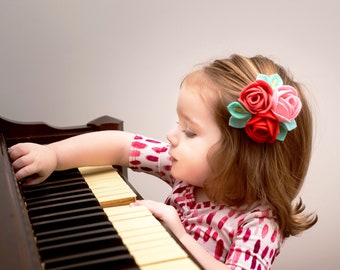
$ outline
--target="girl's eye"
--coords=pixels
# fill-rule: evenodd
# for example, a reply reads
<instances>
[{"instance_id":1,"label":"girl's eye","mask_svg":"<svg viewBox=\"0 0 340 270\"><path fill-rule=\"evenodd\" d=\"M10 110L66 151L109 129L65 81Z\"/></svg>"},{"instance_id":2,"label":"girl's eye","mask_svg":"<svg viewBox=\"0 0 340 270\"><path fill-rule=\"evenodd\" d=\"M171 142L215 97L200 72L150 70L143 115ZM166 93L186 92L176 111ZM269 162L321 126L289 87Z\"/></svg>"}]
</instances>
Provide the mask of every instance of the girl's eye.
<instances>
[{"instance_id":1,"label":"girl's eye","mask_svg":"<svg viewBox=\"0 0 340 270\"><path fill-rule=\"evenodd\" d=\"M181 126L181 123L177 122L177 124L178 128L182 130L182 131L188 138L192 138L196 136L197 134L189 129L188 127Z\"/></svg>"},{"instance_id":2,"label":"girl's eye","mask_svg":"<svg viewBox=\"0 0 340 270\"><path fill-rule=\"evenodd\" d=\"M197 135L193 132L189 130L185 130L183 131L187 137L192 138L196 136Z\"/></svg>"}]
</instances>

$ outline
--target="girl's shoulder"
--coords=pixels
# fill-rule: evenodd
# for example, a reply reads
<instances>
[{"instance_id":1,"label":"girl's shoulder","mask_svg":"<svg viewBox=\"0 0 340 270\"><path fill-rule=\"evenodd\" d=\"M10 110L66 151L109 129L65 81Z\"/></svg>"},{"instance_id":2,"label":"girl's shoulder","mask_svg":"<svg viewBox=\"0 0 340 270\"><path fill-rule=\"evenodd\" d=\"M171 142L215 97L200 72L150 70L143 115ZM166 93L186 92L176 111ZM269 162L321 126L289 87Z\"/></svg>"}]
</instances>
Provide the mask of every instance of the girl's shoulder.
<instances>
[{"instance_id":1,"label":"girl's shoulder","mask_svg":"<svg viewBox=\"0 0 340 270\"><path fill-rule=\"evenodd\" d=\"M265 240L269 242L273 245L278 245L278 247L283 240L280 234L280 229L272 210L267 204L260 203L256 203L243 212L241 217L238 221L238 231L242 232L246 235L250 234L254 235L258 235L259 239Z\"/></svg>"},{"instance_id":2,"label":"girl's shoulder","mask_svg":"<svg viewBox=\"0 0 340 270\"><path fill-rule=\"evenodd\" d=\"M235 208L234 211L239 214L238 215L242 217L242 223L239 224L241 225L247 223L253 220L257 220L260 222L262 222L267 219L269 220L273 220L275 224L275 218L273 212L268 204L263 203L259 202L255 202L254 204L240 207L239 208Z\"/></svg>"}]
</instances>

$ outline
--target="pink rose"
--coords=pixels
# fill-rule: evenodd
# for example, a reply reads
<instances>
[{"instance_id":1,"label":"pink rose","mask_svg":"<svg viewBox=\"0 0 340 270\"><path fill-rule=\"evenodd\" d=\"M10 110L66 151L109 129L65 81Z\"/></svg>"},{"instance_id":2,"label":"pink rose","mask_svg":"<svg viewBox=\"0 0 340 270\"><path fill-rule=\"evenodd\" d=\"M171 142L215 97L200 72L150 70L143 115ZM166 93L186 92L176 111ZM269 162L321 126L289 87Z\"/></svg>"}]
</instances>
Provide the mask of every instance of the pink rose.
<instances>
[{"instance_id":1,"label":"pink rose","mask_svg":"<svg viewBox=\"0 0 340 270\"><path fill-rule=\"evenodd\" d=\"M240 94L239 101L251 114L264 113L268 112L272 106L272 97L273 91L271 86L266 82L262 80L257 80L250 84L243 89Z\"/></svg>"},{"instance_id":2,"label":"pink rose","mask_svg":"<svg viewBox=\"0 0 340 270\"><path fill-rule=\"evenodd\" d=\"M272 100L273 98L272 112L275 114L279 121L284 122L290 122L294 119L296 118L300 111L302 106L301 101L298 96L297 93L296 89L288 85L283 85L273 91L273 95Z\"/></svg>"},{"instance_id":3,"label":"pink rose","mask_svg":"<svg viewBox=\"0 0 340 270\"><path fill-rule=\"evenodd\" d=\"M255 141L259 143L266 143L264 142L274 143L278 135L280 130L280 126L279 122L274 114L270 111L268 111L267 113L254 115L246 124L245 130L249 137L253 139Z\"/></svg>"}]
</instances>

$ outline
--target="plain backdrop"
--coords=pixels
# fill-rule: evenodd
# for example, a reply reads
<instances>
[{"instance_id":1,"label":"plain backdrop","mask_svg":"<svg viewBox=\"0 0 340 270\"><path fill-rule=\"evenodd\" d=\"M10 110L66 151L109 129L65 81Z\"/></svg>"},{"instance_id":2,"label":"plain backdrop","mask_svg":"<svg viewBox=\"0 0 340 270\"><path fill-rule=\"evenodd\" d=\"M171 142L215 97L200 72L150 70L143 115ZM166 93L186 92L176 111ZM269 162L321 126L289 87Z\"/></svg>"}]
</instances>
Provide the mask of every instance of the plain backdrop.
<instances>
[{"instance_id":1,"label":"plain backdrop","mask_svg":"<svg viewBox=\"0 0 340 270\"><path fill-rule=\"evenodd\" d=\"M315 140L310 170L301 194L308 211L316 211L319 216L319 223L301 236L288 238L274 266L273 270L296 269L338 269L339 239L340 232L339 203L340 176L338 167L340 144L338 138L340 133L339 124L339 52L340 2L336 0L312 1L308 0L292 1L259 0L255 1L208 1L114 0L80 1L70 0L34 1L0 0L0 116L19 121L42 121L54 126L70 126L83 124L102 115L110 115L124 120L126 130L165 140L167 131L176 125L175 105L181 79L198 64L235 53L247 55L264 54L290 70L296 80L304 84L308 90L315 118ZM129 178L145 197L162 201L170 189L152 177L129 172Z\"/></svg>"}]
</instances>

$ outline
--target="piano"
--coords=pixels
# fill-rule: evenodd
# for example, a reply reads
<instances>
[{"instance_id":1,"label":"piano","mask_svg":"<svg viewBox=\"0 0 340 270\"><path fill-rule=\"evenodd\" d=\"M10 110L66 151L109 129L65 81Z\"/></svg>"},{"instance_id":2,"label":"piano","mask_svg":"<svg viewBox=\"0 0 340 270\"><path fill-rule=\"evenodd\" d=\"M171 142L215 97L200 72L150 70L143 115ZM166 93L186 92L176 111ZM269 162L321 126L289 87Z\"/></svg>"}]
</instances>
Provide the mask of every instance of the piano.
<instances>
[{"instance_id":1,"label":"piano","mask_svg":"<svg viewBox=\"0 0 340 270\"><path fill-rule=\"evenodd\" d=\"M55 172L41 184L33 186L22 186L16 182L7 151L8 147L20 142L32 142L44 144L88 132L103 130L123 130L123 121L104 115L84 125L64 128L50 126L41 122L36 123L16 122L0 117L0 218L1 222L0 239L1 250L0 261L0 269L33 270L44 269L48 270L75 269L141 269L145 270L180 269L203 269L200 265L171 232L158 221L144 206L129 206L132 201L143 198L128 181L126 168L108 166L76 168L64 171Z\"/></svg>"}]
</instances>

